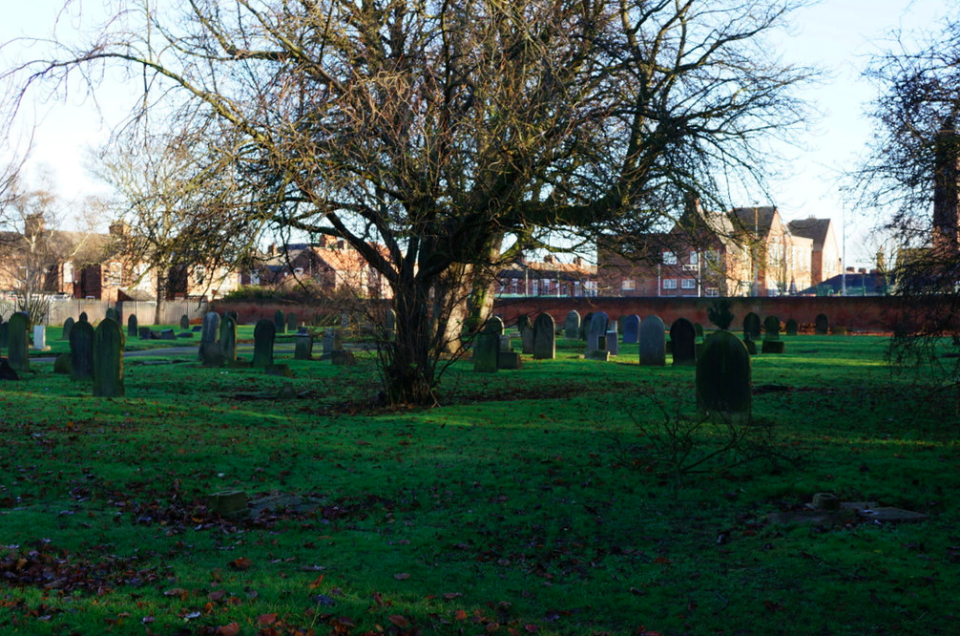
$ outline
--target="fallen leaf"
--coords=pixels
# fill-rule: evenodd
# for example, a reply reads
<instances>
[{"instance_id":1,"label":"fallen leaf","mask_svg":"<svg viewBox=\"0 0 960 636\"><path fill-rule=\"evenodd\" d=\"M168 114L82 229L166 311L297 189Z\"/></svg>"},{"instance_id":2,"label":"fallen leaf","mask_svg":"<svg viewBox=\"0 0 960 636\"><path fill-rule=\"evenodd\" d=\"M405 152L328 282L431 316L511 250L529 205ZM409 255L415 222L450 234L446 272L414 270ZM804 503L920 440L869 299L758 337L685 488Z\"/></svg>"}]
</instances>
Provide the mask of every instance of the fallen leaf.
<instances>
[{"instance_id":1,"label":"fallen leaf","mask_svg":"<svg viewBox=\"0 0 960 636\"><path fill-rule=\"evenodd\" d=\"M275 623L277 619L277 614L273 613L271 614L263 614L258 616L257 620L258 624L263 625L271 625Z\"/></svg>"},{"instance_id":2,"label":"fallen leaf","mask_svg":"<svg viewBox=\"0 0 960 636\"><path fill-rule=\"evenodd\" d=\"M238 636L240 629L239 624L235 622L219 627L218 628L215 633L215 636Z\"/></svg>"},{"instance_id":3,"label":"fallen leaf","mask_svg":"<svg viewBox=\"0 0 960 636\"><path fill-rule=\"evenodd\" d=\"M410 578L410 574L406 573L399 573L394 575L395 580L406 580Z\"/></svg>"},{"instance_id":4,"label":"fallen leaf","mask_svg":"<svg viewBox=\"0 0 960 636\"><path fill-rule=\"evenodd\" d=\"M252 561L245 557L240 557L228 563L229 567L238 570L245 570L249 569L252 565Z\"/></svg>"},{"instance_id":5,"label":"fallen leaf","mask_svg":"<svg viewBox=\"0 0 960 636\"><path fill-rule=\"evenodd\" d=\"M459 597L461 597L464 595L461 593L446 593L442 595L445 600L452 600Z\"/></svg>"},{"instance_id":6,"label":"fallen leaf","mask_svg":"<svg viewBox=\"0 0 960 636\"><path fill-rule=\"evenodd\" d=\"M397 627L402 629L406 629L410 624L409 620L401 615L390 615L387 619Z\"/></svg>"},{"instance_id":7,"label":"fallen leaf","mask_svg":"<svg viewBox=\"0 0 960 636\"><path fill-rule=\"evenodd\" d=\"M321 575L309 584L309 589L315 589L319 587L324 579L324 575L322 573Z\"/></svg>"}]
</instances>

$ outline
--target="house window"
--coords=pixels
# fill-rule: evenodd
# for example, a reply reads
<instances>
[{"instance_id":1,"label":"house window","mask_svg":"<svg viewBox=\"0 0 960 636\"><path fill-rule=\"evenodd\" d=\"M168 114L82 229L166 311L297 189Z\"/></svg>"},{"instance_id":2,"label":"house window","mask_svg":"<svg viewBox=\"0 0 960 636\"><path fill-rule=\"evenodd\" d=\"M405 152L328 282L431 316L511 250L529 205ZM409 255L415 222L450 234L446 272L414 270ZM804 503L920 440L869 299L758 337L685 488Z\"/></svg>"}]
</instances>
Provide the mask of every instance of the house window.
<instances>
[{"instance_id":1,"label":"house window","mask_svg":"<svg viewBox=\"0 0 960 636\"><path fill-rule=\"evenodd\" d=\"M122 268L121 264L115 262L108 265L104 281L104 284L118 287L121 285L122 277Z\"/></svg>"},{"instance_id":2,"label":"house window","mask_svg":"<svg viewBox=\"0 0 960 636\"><path fill-rule=\"evenodd\" d=\"M260 277L258 272L254 271L253 271L251 272L250 273L250 284L253 285L259 285L260 283Z\"/></svg>"},{"instance_id":3,"label":"house window","mask_svg":"<svg viewBox=\"0 0 960 636\"><path fill-rule=\"evenodd\" d=\"M693 279L686 278L681 280L682 289L687 289L687 290L696 288L696 281L697 280Z\"/></svg>"},{"instance_id":4,"label":"house window","mask_svg":"<svg viewBox=\"0 0 960 636\"><path fill-rule=\"evenodd\" d=\"M707 264L712 265L719 265L719 253L714 250L708 250L705 254L705 260Z\"/></svg>"},{"instance_id":5,"label":"house window","mask_svg":"<svg viewBox=\"0 0 960 636\"><path fill-rule=\"evenodd\" d=\"M585 285L586 293L587 296L593 297L597 296L597 281L586 281L584 285Z\"/></svg>"},{"instance_id":6,"label":"house window","mask_svg":"<svg viewBox=\"0 0 960 636\"><path fill-rule=\"evenodd\" d=\"M531 295L535 296L539 295L539 282L538 280L534 280L532 281L531 282Z\"/></svg>"},{"instance_id":7,"label":"house window","mask_svg":"<svg viewBox=\"0 0 960 636\"><path fill-rule=\"evenodd\" d=\"M668 251L663 251L663 263L667 265L673 265L677 264L677 258L675 253Z\"/></svg>"},{"instance_id":8,"label":"house window","mask_svg":"<svg viewBox=\"0 0 960 636\"><path fill-rule=\"evenodd\" d=\"M545 279L543 282L543 291L544 295L546 295L550 293L550 281Z\"/></svg>"},{"instance_id":9,"label":"house window","mask_svg":"<svg viewBox=\"0 0 960 636\"><path fill-rule=\"evenodd\" d=\"M689 256L689 264L694 265L698 265L699 263L699 254L696 252L691 252Z\"/></svg>"},{"instance_id":10,"label":"house window","mask_svg":"<svg viewBox=\"0 0 960 636\"><path fill-rule=\"evenodd\" d=\"M304 273L304 269L301 267L299 267L294 269L294 274L298 276L302 275Z\"/></svg>"},{"instance_id":11,"label":"house window","mask_svg":"<svg viewBox=\"0 0 960 636\"><path fill-rule=\"evenodd\" d=\"M194 278L197 284L203 284L206 272L205 271L205 267L201 265L194 266L193 272Z\"/></svg>"},{"instance_id":12,"label":"house window","mask_svg":"<svg viewBox=\"0 0 960 636\"><path fill-rule=\"evenodd\" d=\"M74 283L74 266L72 262L66 261L63 265L63 280L64 284L70 284Z\"/></svg>"},{"instance_id":13,"label":"house window","mask_svg":"<svg viewBox=\"0 0 960 636\"><path fill-rule=\"evenodd\" d=\"M677 288L677 280L672 278L668 278L663 280L663 285L664 289L669 289L673 290Z\"/></svg>"},{"instance_id":14,"label":"house window","mask_svg":"<svg viewBox=\"0 0 960 636\"><path fill-rule=\"evenodd\" d=\"M635 291L636 287L635 281L630 279L624 279L621 284L621 291Z\"/></svg>"},{"instance_id":15,"label":"house window","mask_svg":"<svg viewBox=\"0 0 960 636\"><path fill-rule=\"evenodd\" d=\"M707 287L704 291L704 295L707 297L719 297L719 292L718 288L714 287Z\"/></svg>"}]
</instances>

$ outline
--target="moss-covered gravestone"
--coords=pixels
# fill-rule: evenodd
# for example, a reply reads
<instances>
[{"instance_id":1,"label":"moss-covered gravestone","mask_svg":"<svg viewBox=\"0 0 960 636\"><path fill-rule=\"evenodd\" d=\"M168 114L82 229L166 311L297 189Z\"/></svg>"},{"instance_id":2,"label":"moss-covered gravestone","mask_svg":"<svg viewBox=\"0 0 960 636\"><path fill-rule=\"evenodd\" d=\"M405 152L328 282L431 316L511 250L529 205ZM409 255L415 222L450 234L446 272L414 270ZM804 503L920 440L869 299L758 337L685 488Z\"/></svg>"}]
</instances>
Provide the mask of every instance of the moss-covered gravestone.
<instances>
[{"instance_id":1,"label":"moss-covered gravestone","mask_svg":"<svg viewBox=\"0 0 960 636\"><path fill-rule=\"evenodd\" d=\"M90 380L93 376L93 346L95 331L88 321L78 321L73 327L70 337L71 361L71 375L74 380Z\"/></svg>"},{"instance_id":2,"label":"moss-covered gravestone","mask_svg":"<svg viewBox=\"0 0 960 636\"><path fill-rule=\"evenodd\" d=\"M138 336L138 320L136 314L130 314L128 318L127 325L127 336L132 338Z\"/></svg>"},{"instance_id":3,"label":"moss-covered gravestone","mask_svg":"<svg viewBox=\"0 0 960 636\"><path fill-rule=\"evenodd\" d=\"M744 339L749 339L754 340L760 337L761 333L761 322L759 317L755 312L750 312L744 317L743 326Z\"/></svg>"},{"instance_id":4,"label":"moss-covered gravestone","mask_svg":"<svg viewBox=\"0 0 960 636\"><path fill-rule=\"evenodd\" d=\"M567 339L576 339L579 337L580 327L580 314L575 310L571 310L566 316L564 324L564 334Z\"/></svg>"},{"instance_id":5,"label":"moss-covered gravestone","mask_svg":"<svg viewBox=\"0 0 960 636\"><path fill-rule=\"evenodd\" d=\"M237 350L236 346L237 336L237 326L235 320L228 314L223 319L220 324L219 331L220 352L225 362L229 364L236 362L237 358Z\"/></svg>"},{"instance_id":6,"label":"moss-covered gravestone","mask_svg":"<svg viewBox=\"0 0 960 636\"><path fill-rule=\"evenodd\" d=\"M641 366L665 366L666 351L665 336L665 326L662 320L654 314L641 321L639 332L639 362Z\"/></svg>"},{"instance_id":7,"label":"moss-covered gravestone","mask_svg":"<svg viewBox=\"0 0 960 636\"><path fill-rule=\"evenodd\" d=\"M7 323L8 332L7 337L8 362L13 369L18 372L29 371L29 364L28 350L29 344L28 331L29 321L28 317L22 313L18 312L12 315Z\"/></svg>"},{"instance_id":8,"label":"moss-covered gravestone","mask_svg":"<svg viewBox=\"0 0 960 636\"><path fill-rule=\"evenodd\" d=\"M796 320L791 318L786 323L785 330L786 336L794 336L798 335L798 324Z\"/></svg>"},{"instance_id":9,"label":"moss-covered gravestone","mask_svg":"<svg viewBox=\"0 0 960 636\"><path fill-rule=\"evenodd\" d=\"M700 356L697 361L696 376L697 406L702 413L736 420L749 419L752 407L751 362L750 354L742 341L729 331L718 331L705 341Z\"/></svg>"},{"instance_id":10,"label":"moss-covered gravestone","mask_svg":"<svg viewBox=\"0 0 960 636\"><path fill-rule=\"evenodd\" d=\"M72 369L71 354L69 353L61 353L55 358L54 365L54 373L59 374L67 375L71 374Z\"/></svg>"},{"instance_id":11,"label":"moss-covered gravestone","mask_svg":"<svg viewBox=\"0 0 960 636\"><path fill-rule=\"evenodd\" d=\"M526 315L521 315L517 323L517 328L520 334L521 339L522 353L529 355L533 354L534 342L534 327Z\"/></svg>"},{"instance_id":12,"label":"moss-covered gravestone","mask_svg":"<svg viewBox=\"0 0 960 636\"><path fill-rule=\"evenodd\" d=\"M780 340L780 334L781 324L778 317L772 315L766 317L763 322L764 340Z\"/></svg>"},{"instance_id":13,"label":"moss-covered gravestone","mask_svg":"<svg viewBox=\"0 0 960 636\"><path fill-rule=\"evenodd\" d=\"M110 318L105 318L98 326L94 334L93 345L93 396L98 397L121 397L125 396L123 358L124 342L125 338L120 323Z\"/></svg>"},{"instance_id":14,"label":"moss-covered gravestone","mask_svg":"<svg viewBox=\"0 0 960 636\"><path fill-rule=\"evenodd\" d=\"M827 335L829 331L829 321L826 315L821 313L816 316L814 324L815 330L816 335Z\"/></svg>"},{"instance_id":15,"label":"moss-covered gravestone","mask_svg":"<svg viewBox=\"0 0 960 636\"><path fill-rule=\"evenodd\" d=\"M587 331L587 352L607 350L606 343L606 336L609 322L609 318L605 311L591 313Z\"/></svg>"},{"instance_id":16,"label":"moss-covered gravestone","mask_svg":"<svg viewBox=\"0 0 960 636\"><path fill-rule=\"evenodd\" d=\"M277 332L275 323L265 319L262 319L257 322L254 332L254 352L251 366L256 367L264 367L273 364L274 348L275 337Z\"/></svg>"},{"instance_id":17,"label":"moss-covered gravestone","mask_svg":"<svg viewBox=\"0 0 960 636\"><path fill-rule=\"evenodd\" d=\"M692 365L696 363L696 331L692 322L685 318L679 318L671 324L670 333L672 348L673 364L677 366Z\"/></svg>"},{"instance_id":18,"label":"moss-covered gravestone","mask_svg":"<svg viewBox=\"0 0 960 636\"><path fill-rule=\"evenodd\" d=\"M274 318L275 334L281 334L285 333L286 329L286 317L283 311L279 309L275 311Z\"/></svg>"},{"instance_id":19,"label":"moss-covered gravestone","mask_svg":"<svg viewBox=\"0 0 960 636\"><path fill-rule=\"evenodd\" d=\"M62 327L61 340L69 341L71 332L75 323L75 321L72 317L68 317L64 322Z\"/></svg>"},{"instance_id":20,"label":"moss-covered gravestone","mask_svg":"<svg viewBox=\"0 0 960 636\"><path fill-rule=\"evenodd\" d=\"M286 327L287 331L293 332L297 332L297 327L298 321L296 313L292 312L286 313Z\"/></svg>"},{"instance_id":21,"label":"moss-covered gravestone","mask_svg":"<svg viewBox=\"0 0 960 636\"><path fill-rule=\"evenodd\" d=\"M114 320L118 324L122 324L122 323L119 311L114 308L107 308L105 314L105 318Z\"/></svg>"},{"instance_id":22,"label":"moss-covered gravestone","mask_svg":"<svg viewBox=\"0 0 960 636\"><path fill-rule=\"evenodd\" d=\"M500 346L500 338L503 334L504 326L501 318L495 317L486 321L482 330L476 337L474 344L474 371L479 372L496 372L498 368L498 362Z\"/></svg>"},{"instance_id":23,"label":"moss-covered gravestone","mask_svg":"<svg viewBox=\"0 0 960 636\"><path fill-rule=\"evenodd\" d=\"M587 341L587 333L593 317L593 312L588 312L582 319L579 328L578 332L578 336L581 341Z\"/></svg>"},{"instance_id":24,"label":"moss-covered gravestone","mask_svg":"<svg viewBox=\"0 0 960 636\"><path fill-rule=\"evenodd\" d=\"M190 327L190 323L188 315L182 315L179 322L181 330L188 330Z\"/></svg>"},{"instance_id":25,"label":"moss-covered gravestone","mask_svg":"<svg viewBox=\"0 0 960 636\"><path fill-rule=\"evenodd\" d=\"M556 327L555 322L551 315L544 312L539 315L536 319L533 326L533 357L536 359L552 359L556 358L555 341Z\"/></svg>"},{"instance_id":26,"label":"moss-covered gravestone","mask_svg":"<svg viewBox=\"0 0 960 636\"><path fill-rule=\"evenodd\" d=\"M89 323L89 318L86 312L81 312L79 316L78 317L78 322L85 322Z\"/></svg>"}]
</instances>

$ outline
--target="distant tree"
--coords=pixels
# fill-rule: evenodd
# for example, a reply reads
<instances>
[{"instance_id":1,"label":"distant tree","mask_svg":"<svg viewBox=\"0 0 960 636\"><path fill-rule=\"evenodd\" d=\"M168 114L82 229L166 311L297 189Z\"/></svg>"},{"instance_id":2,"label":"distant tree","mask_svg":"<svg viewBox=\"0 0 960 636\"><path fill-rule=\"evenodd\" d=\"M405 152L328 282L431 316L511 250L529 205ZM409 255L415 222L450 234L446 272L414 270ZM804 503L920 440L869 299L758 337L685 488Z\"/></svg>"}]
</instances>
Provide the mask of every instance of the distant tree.
<instances>
[{"instance_id":1,"label":"distant tree","mask_svg":"<svg viewBox=\"0 0 960 636\"><path fill-rule=\"evenodd\" d=\"M392 288L397 319L395 340L384 365L386 395L392 403L433 403L443 358L458 347L468 307L490 307L489 274L506 246L534 246L552 230L573 228L590 237L601 229L634 232L653 229L690 190L712 201L725 200L731 181L760 182L770 161L762 140L796 125L802 118L801 103L792 92L808 71L778 63L769 36L803 0L626 0L616 3L590 1L396 0L193 0L171 6L133 0L87 47L62 46L49 58L20 68L25 85L43 80L60 85L79 66L87 77L98 77L96 64L120 65L142 78L147 92L138 109L159 103L168 111L203 112L231 134L235 170L255 195L256 207L225 209L226 215L269 214L275 226L344 239L382 275Z\"/></svg>"}]
</instances>

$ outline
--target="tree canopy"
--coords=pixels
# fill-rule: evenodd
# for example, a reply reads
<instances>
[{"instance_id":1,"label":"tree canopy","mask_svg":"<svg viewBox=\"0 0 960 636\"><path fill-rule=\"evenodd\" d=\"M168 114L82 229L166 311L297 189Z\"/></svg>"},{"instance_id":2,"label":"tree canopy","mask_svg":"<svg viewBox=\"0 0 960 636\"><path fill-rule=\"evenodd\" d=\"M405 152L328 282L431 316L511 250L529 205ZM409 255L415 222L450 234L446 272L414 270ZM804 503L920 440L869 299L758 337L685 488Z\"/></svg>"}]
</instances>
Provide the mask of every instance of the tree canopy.
<instances>
[{"instance_id":1,"label":"tree canopy","mask_svg":"<svg viewBox=\"0 0 960 636\"><path fill-rule=\"evenodd\" d=\"M590 238L600 231L644 231L656 226L692 192L725 206L731 181L762 181L771 162L763 141L802 123L803 109L793 90L808 77L808 70L780 64L767 37L802 0L190 0L186 3L133 0L83 47L61 45L50 57L19 68L22 86L62 81L76 71L98 78L93 69L120 65L144 83L145 96L136 109L160 108L168 126L182 125L200 112L216 121L223 135L218 143L239 185L254 193L253 204L223 214L259 215L277 226L344 239L381 273L392 289L397 318L396 335L384 370L390 400L425 403L435 399L437 361L459 342L465 298L483 287L483 273L499 256L506 239L521 247L541 242L552 229L573 228Z\"/></svg>"}]
</instances>

